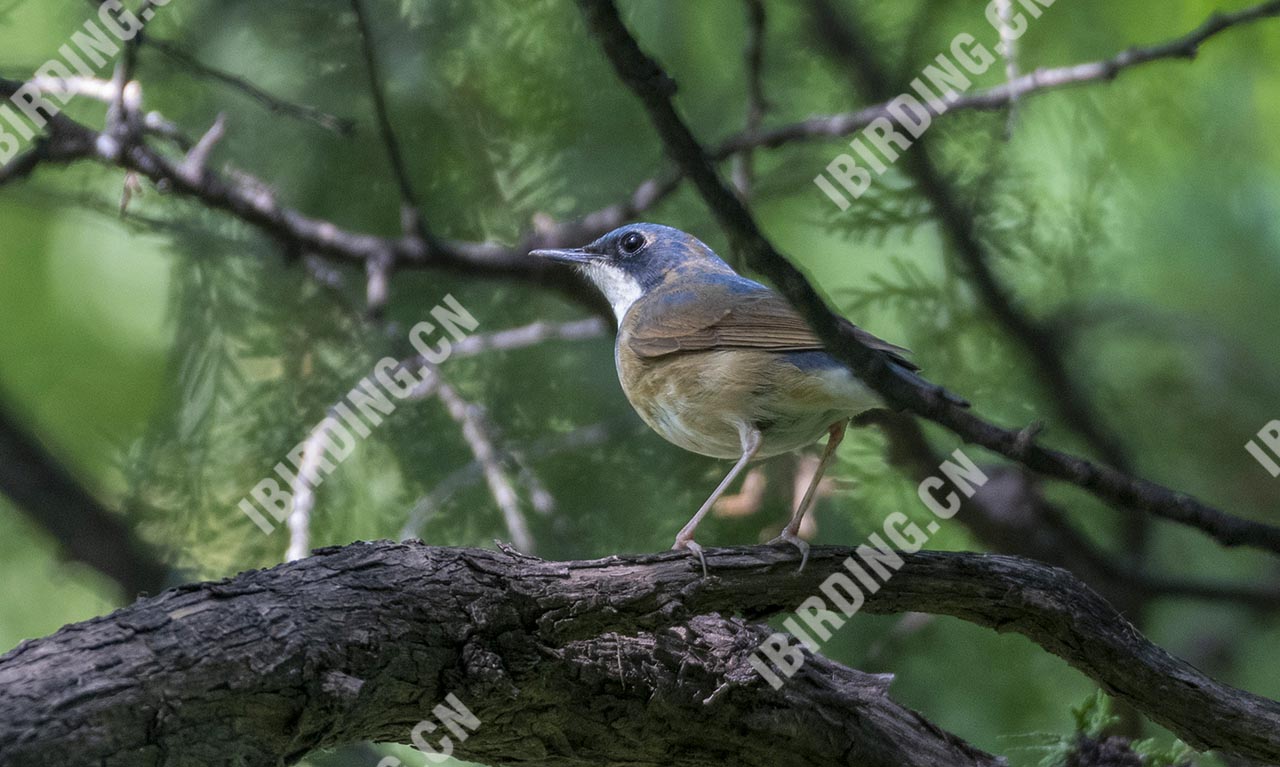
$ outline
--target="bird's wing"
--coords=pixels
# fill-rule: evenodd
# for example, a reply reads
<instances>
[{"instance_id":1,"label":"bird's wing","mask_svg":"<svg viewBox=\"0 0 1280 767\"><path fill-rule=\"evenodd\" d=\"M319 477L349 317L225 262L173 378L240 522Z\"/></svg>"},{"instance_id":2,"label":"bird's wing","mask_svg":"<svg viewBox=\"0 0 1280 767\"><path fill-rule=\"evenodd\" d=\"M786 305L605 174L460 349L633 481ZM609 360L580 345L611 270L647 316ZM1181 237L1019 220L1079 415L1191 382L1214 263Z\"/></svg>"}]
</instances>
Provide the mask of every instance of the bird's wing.
<instances>
[{"instance_id":1,"label":"bird's wing","mask_svg":"<svg viewBox=\"0 0 1280 767\"><path fill-rule=\"evenodd\" d=\"M639 302L631 310L639 315L630 321L629 346L639 357L654 358L676 353L728 349L752 349L774 351L820 351L825 347L802 318L781 295L763 286L751 282L755 289L745 290L739 285L686 291ZM845 321L857 339L867 346L888 355L895 363L910 370L919 369L905 357L909 350L883 340Z\"/></svg>"}]
</instances>

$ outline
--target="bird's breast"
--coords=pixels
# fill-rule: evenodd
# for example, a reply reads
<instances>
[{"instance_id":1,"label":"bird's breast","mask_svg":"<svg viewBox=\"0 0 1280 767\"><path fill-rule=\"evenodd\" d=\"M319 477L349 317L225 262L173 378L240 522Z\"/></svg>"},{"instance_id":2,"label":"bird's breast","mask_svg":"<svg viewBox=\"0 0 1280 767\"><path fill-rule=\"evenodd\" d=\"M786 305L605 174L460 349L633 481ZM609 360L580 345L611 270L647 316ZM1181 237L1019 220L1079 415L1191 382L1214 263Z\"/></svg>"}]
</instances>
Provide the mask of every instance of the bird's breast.
<instances>
[{"instance_id":1,"label":"bird's breast","mask_svg":"<svg viewBox=\"0 0 1280 767\"><path fill-rule=\"evenodd\" d=\"M742 452L741 437L744 428L758 428L764 436L760 457L780 454L812 444L834 423L880 404L875 395L840 365L798 364L783 353L740 349L728 349L673 354L655 358L638 356L628 348L625 331L619 335L615 356L620 382L629 401L645 423L670 442L692 452L719 458L739 458Z\"/></svg>"}]
</instances>

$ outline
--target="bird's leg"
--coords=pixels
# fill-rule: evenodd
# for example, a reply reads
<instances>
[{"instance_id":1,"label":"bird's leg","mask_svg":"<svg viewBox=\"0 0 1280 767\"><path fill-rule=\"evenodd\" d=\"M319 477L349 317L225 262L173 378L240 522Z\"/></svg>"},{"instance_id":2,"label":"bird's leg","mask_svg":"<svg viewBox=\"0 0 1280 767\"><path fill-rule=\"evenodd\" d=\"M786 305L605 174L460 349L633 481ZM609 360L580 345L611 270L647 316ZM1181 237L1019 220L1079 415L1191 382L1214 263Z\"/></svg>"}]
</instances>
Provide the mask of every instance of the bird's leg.
<instances>
[{"instance_id":1,"label":"bird's leg","mask_svg":"<svg viewBox=\"0 0 1280 767\"><path fill-rule=\"evenodd\" d=\"M692 539L698 525L746 465L754 458L762 443L762 433L753 426L744 426L741 432L742 456L695 514L676 536L672 549L687 549L698 556L705 578L708 574L702 547Z\"/></svg>"},{"instance_id":2,"label":"bird's leg","mask_svg":"<svg viewBox=\"0 0 1280 767\"><path fill-rule=\"evenodd\" d=\"M795 510L789 522L782 532L773 542L785 541L795 546L800 550L802 558L798 572L803 570L809 554L809 544L797 535L800 527L827 467L835 455L836 449L845 436L847 421L842 419L829 427L829 436L820 461L801 501Z\"/></svg>"}]
</instances>

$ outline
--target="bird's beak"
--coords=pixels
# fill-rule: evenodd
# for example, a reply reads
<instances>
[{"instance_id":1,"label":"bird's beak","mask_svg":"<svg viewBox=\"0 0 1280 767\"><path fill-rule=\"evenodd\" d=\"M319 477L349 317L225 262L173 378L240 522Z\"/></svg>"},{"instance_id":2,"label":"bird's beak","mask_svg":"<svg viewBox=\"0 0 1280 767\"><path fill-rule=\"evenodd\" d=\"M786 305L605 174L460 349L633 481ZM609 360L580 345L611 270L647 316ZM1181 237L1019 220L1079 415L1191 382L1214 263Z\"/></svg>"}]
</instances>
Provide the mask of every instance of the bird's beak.
<instances>
[{"instance_id":1,"label":"bird's beak","mask_svg":"<svg viewBox=\"0 0 1280 767\"><path fill-rule=\"evenodd\" d=\"M531 256L567 263L586 264L600 257L596 254L591 253L582 248L572 249L540 249L529 252Z\"/></svg>"}]
</instances>

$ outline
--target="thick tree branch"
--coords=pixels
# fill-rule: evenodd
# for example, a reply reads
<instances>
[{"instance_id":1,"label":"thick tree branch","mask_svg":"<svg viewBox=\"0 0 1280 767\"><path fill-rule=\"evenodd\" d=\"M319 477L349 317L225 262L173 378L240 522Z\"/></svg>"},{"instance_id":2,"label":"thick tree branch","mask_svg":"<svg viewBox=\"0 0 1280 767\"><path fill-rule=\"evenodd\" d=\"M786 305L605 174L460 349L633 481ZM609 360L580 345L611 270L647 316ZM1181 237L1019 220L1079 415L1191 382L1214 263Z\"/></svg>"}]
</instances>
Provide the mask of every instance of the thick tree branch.
<instances>
[{"instance_id":1,"label":"thick tree branch","mask_svg":"<svg viewBox=\"0 0 1280 767\"><path fill-rule=\"evenodd\" d=\"M1148 512L1204 531L1224 545L1253 547L1280 553L1280 528L1233 516L1192 497L1100 464L1038 445L1021 431L1006 429L981 418L946 398L939 388L920 385L896 375L878 354L856 339L841 318L834 314L801 272L782 255L763 234L748 209L721 178L707 154L676 111L672 101L675 85L659 65L641 50L609 0L578 0L594 35L619 76L642 102L669 154L693 182L735 249L744 255L749 264L770 278L803 316L835 356L846 363L893 407L915 412L950 429L963 438L1019 462L1044 475L1076 484L1101 498L1140 511Z\"/></svg>"},{"instance_id":2,"label":"thick tree branch","mask_svg":"<svg viewBox=\"0 0 1280 767\"><path fill-rule=\"evenodd\" d=\"M482 725L456 752L461 758L493 763L518 760L542 764L800 764L918 765L998 763L887 700L884 681L811 656L797 675L775 692L746 662L766 630L712 614L739 612L753 619L795 607L841 566L851 549L819 546L801 576L791 552L766 546L711 551L709 579L681 552L580 562L547 562L507 552L378 543L323 550L304 560L218 582L188 585L21 646L0 660L0 750L5 765L212 763L271 764L292 762L311 749L360 739L401 740L450 691L478 716ZM1270 761L1280 758L1280 704L1217 683L1146 641L1106 603L1064 571L1008 556L918 552L865 604L871 612L931 611L1027 635L1198 747Z\"/></svg>"}]
</instances>

